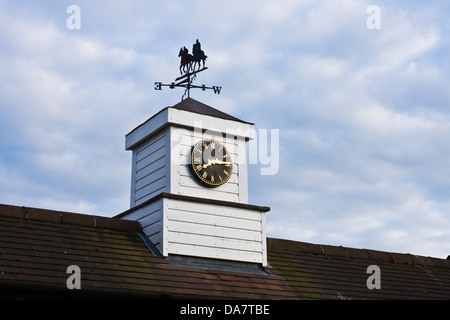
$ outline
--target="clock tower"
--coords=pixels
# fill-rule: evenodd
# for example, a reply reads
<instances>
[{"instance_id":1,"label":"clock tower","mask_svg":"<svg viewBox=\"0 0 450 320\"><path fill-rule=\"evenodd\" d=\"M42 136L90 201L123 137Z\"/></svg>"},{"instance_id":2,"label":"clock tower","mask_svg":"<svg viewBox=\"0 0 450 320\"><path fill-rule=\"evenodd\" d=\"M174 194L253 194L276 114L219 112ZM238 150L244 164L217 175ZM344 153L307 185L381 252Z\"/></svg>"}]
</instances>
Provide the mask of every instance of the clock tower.
<instances>
[{"instance_id":1,"label":"clock tower","mask_svg":"<svg viewBox=\"0 0 450 320\"><path fill-rule=\"evenodd\" d=\"M254 136L254 124L236 118L188 97L174 106L165 108L127 134L125 148L132 151L132 163L130 209L118 216L124 219L139 221L145 234L163 256L189 256L256 263L267 266L266 246L265 217L268 207L248 204L247 143Z\"/></svg>"}]
</instances>

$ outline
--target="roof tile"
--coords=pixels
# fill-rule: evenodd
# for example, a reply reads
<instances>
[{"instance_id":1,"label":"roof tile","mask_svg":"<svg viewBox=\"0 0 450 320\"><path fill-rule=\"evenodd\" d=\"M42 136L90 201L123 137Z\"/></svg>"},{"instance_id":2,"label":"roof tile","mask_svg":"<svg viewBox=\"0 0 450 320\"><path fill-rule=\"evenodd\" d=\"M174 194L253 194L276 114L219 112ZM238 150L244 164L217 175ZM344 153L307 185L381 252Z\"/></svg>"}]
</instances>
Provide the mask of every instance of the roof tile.
<instances>
[{"instance_id":1,"label":"roof tile","mask_svg":"<svg viewBox=\"0 0 450 320\"><path fill-rule=\"evenodd\" d=\"M389 252L378 251L374 250L364 249L368 254L369 256L369 260L388 263L392 262L392 260L391 256Z\"/></svg>"},{"instance_id":2,"label":"roof tile","mask_svg":"<svg viewBox=\"0 0 450 320\"><path fill-rule=\"evenodd\" d=\"M2 217L24 219L25 217L25 212L24 207L13 206L9 205L0 205L0 216Z\"/></svg>"},{"instance_id":3,"label":"roof tile","mask_svg":"<svg viewBox=\"0 0 450 320\"><path fill-rule=\"evenodd\" d=\"M60 212L50 210L31 208L25 207L25 216L29 219L38 221L55 222L60 222Z\"/></svg>"},{"instance_id":4,"label":"roof tile","mask_svg":"<svg viewBox=\"0 0 450 320\"><path fill-rule=\"evenodd\" d=\"M346 256L347 257L353 259L365 260L369 260L369 255L367 251L353 248L345 248Z\"/></svg>"},{"instance_id":5,"label":"roof tile","mask_svg":"<svg viewBox=\"0 0 450 320\"><path fill-rule=\"evenodd\" d=\"M327 256L337 256L346 257L346 252L345 248L339 246L336 246L326 245L322 246L323 250L323 254Z\"/></svg>"},{"instance_id":6,"label":"roof tile","mask_svg":"<svg viewBox=\"0 0 450 320\"><path fill-rule=\"evenodd\" d=\"M414 264L414 260L412 256L413 255L408 254L390 253L391 258L393 263L402 264L412 265Z\"/></svg>"}]
</instances>

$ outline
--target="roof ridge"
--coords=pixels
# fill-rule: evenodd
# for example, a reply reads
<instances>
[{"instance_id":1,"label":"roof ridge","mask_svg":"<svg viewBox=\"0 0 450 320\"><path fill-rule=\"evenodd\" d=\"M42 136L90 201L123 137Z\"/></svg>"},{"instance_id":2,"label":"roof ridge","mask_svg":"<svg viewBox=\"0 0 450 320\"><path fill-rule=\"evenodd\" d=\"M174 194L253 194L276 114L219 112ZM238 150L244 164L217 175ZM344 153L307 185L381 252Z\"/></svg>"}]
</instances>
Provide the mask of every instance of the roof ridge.
<instances>
[{"instance_id":1,"label":"roof ridge","mask_svg":"<svg viewBox=\"0 0 450 320\"><path fill-rule=\"evenodd\" d=\"M172 108L180 110L209 116L238 122L254 125L254 123L245 121L230 115L220 110L205 104L201 102L189 97L174 105L165 107L143 122L136 127L127 134L128 135L135 131L156 117L161 113L168 109Z\"/></svg>"},{"instance_id":2,"label":"roof ridge","mask_svg":"<svg viewBox=\"0 0 450 320\"><path fill-rule=\"evenodd\" d=\"M397 264L416 265L427 267L433 267L450 268L450 260L441 258L420 256L408 253L397 253L378 250L366 249L362 249L347 247L330 245L316 244L283 239L271 238L267 238L267 242L268 250L283 250L306 253L318 255L340 257L361 260L371 260L376 262L380 262Z\"/></svg>"},{"instance_id":3,"label":"roof ridge","mask_svg":"<svg viewBox=\"0 0 450 320\"><path fill-rule=\"evenodd\" d=\"M205 103L199 101L189 97L189 98L185 99L178 103L168 108L174 108L180 110L197 113L227 120L235 121L250 124L255 124L253 123L242 120L220 110L205 104Z\"/></svg>"},{"instance_id":4,"label":"roof ridge","mask_svg":"<svg viewBox=\"0 0 450 320\"><path fill-rule=\"evenodd\" d=\"M31 220L37 221L76 225L98 228L112 229L116 230L141 232L141 228L139 222L135 221L92 215L68 212L46 209L22 206L16 206L12 205L0 204L0 218L11 218Z\"/></svg>"}]
</instances>

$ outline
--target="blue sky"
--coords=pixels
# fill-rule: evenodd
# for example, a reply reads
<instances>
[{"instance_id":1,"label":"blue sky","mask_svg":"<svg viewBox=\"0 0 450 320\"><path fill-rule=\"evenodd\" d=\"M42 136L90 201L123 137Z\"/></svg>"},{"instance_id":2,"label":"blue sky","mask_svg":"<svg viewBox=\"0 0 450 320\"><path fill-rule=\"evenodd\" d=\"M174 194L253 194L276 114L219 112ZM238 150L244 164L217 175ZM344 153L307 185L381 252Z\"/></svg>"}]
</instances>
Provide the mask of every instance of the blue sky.
<instances>
[{"instance_id":1,"label":"blue sky","mask_svg":"<svg viewBox=\"0 0 450 320\"><path fill-rule=\"evenodd\" d=\"M221 95L200 91L191 93L193 98L247 121L256 122L256 129L280 129L280 170L276 175L262 176L259 165L249 166L250 203L272 207L267 217L268 236L317 243L409 253L446 258L449 254L450 232L450 111L449 44L450 26L448 1L365 1L361 0L231 1L24 1L0 0L0 202L4 203L109 216L115 215L129 208L131 153L124 150L124 135L163 108L180 102L182 90L153 90L155 81L172 81L178 74L178 50L183 46L190 48L198 37L208 58L208 70L199 75L198 83L223 86ZM71 30L66 27L67 7L73 3L81 8L81 30ZM367 29L368 5L378 5L381 15L380 29Z\"/></svg>"}]
</instances>

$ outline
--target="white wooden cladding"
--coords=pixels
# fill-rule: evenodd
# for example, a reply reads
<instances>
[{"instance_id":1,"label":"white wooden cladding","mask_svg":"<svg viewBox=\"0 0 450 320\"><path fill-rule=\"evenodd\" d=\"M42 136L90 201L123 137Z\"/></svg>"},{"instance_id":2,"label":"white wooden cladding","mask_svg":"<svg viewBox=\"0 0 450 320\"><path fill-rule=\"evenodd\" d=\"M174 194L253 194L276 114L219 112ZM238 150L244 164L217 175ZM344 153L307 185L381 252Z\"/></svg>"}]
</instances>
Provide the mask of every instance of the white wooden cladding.
<instances>
[{"instance_id":1,"label":"white wooden cladding","mask_svg":"<svg viewBox=\"0 0 450 320\"><path fill-rule=\"evenodd\" d=\"M136 220L140 222L144 232L156 246L164 256L171 254L184 255L258 263L267 265L266 248L265 219L265 212L219 205L199 203L175 199L159 198L153 202L128 214L124 219Z\"/></svg>"},{"instance_id":2,"label":"white wooden cladding","mask_svg":"<svg viewBox=\"0 0 450 320\"><path fill-rule=\"evenodd\" d=\"M132 183L131 190L131 207L138 205L162 192L234 202L248 203L247 164L240 160L246 157L245 140L225 140L220 133L212 133L198 137L193 129L189 130L185 128L168 127L152 136L148 137L133 149ZM222 142L231 154L233 161L233 172L228 182L221 186L214 188L207 188L194 179L189 169L191 148L197 142L202 139L215 139Z\"/></svg>"},{"instance_id":3,"label":"white wooden cladding","mask_svg":"<svg viewBox=\"0 0 450 320\"><path fill-rule=\"evenodd\" d=\"M161 192L243 203L248 203L248 191L246 155L246 139L253 139L253 125L234 121L226 120L167 107L126 135L126 150L133 150L133 159L130 206L133 207L146 201ZM201 139L215 139L223 143L232 155L234 164L232 176L227 183L216 188L206 188L193 179L189 168L191 147Z\"/></svg>"},{"instance_id":4,"label":"white wooden cladding","mask_svg":"<svg viewBox=\"0 0 450 320\"><path fill-rule=\"evenodd\" d=\"M224 206L190 202L171 199L165 199L166 212L165 223L167 254L173 254L188 255L242 261L266 264L265 231L265 213L257 211Z\"/></svg>"},{"instance_id":5,"label":"white wooden cladding","mask_svg":"<svg viewBox=\"0 0 450 320\"><path fill-rule=\"evenodd\" d=\"M247 203L248 199L247 172L247 164L245 163L246 153L246 148L245 139L226 139L226 136L221 133L210 131L204 134L200 134L193 129L179 128L172 128L171 132L172 152L176 152L177 165L172 161L172 171L176 178L171 180L171 193L227 201ZM233 171L231 176L227 183L215 188L206 188L193 178L189 168L191 148L194 144L203 139L213 139L223 143L231 155L233 162Z\"/></svg>"},{"instance_id":6,"label":"white wooden cladding","mask_svg":"<svg viewBox=\"0 0 450 320\"><path fill-rule=\"evenodd\" d=\"M169 131L165 130L151 137L133 151L132 179L131 194L131 208L146 201L161 192L169 191L169 172L170 168L169 163Z\"/></svg>"},{"instance_id":7,"label":"white wooden cladding","mask_svg":"<svg viewBox=\"0 0 450 320\"><path fill-rule=\"evenodd\" d=\"M121 218L124 219L138 221L140 224L145 235L146 234L155 246L162 252L162 243L163 237L162 233L163 229L163 200L164 199L160 198L151 203L132 212Z\"/></svg>"},{"instance_id":8,"label":"white wooden cladding","mask_svg":"<svg viewBox=\"0 0 450 320\"><path fill-rule=\"evenodd\" d=\"M144 232L163 255L175 254L259 263L267 266L265 223L265 211L260 211L256 208L238 204L248 204L248 194L246 141L253 138L253 125L239 122L221 119L171 108L166 108L135 129L126 136L126 149L133 151L132 175L130 208L142 205L121 218L139 221ZM231 154L233 161L233 172L227 183L215 188L207 188L193 178L189 168L191 147L201 139L214 139L222 142ZM233 207L222 203L205 203L157 196L153 202L144 203L163 192L170 194L222 201L233 202ZM231 130L239 133L234 137L226 134Z\"/></svg>"}]
</instances>

